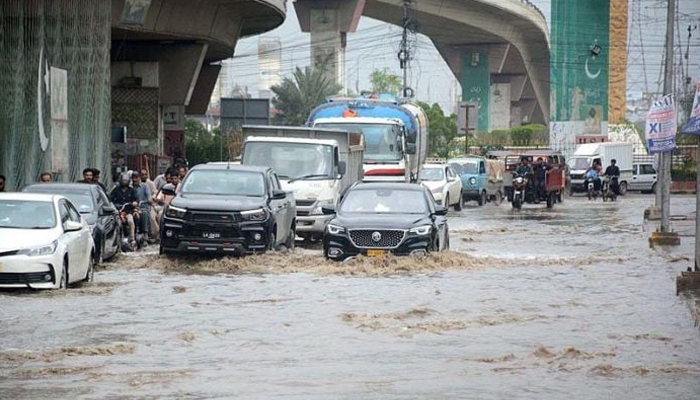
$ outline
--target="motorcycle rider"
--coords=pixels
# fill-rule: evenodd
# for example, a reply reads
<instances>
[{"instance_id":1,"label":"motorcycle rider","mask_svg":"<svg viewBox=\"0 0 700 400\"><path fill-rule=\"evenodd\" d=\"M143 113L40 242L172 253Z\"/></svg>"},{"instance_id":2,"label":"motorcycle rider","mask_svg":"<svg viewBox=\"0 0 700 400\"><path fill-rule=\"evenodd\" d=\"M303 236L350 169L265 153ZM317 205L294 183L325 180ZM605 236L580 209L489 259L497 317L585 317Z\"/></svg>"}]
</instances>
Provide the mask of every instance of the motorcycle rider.
<instances>
[{"instance_id":1,"label":"motorcycle rider","mask_svg":"<svg viewBox=\"0 0 700 400\"><path fill-rule=\"evenodd\" d=\"M533 168L529 165L527 157L521 157L521 161L516 170L516 175L521 176L527 181L527 187L529 192L531 192L533 187L532 177L533 173Z\"/></svg>"},{"instance_id":2,"label":"motorcycle rider","mask_svg":"<svg viewBox=\"0 0 700 400\"><path fill-rule=\"evenodd\" d=\"M152 200L150 190L147 185L142 183L141 176L138 171L133 171L131 176L132 180L132 187L138 200L142 218L140 218L139 225L140 231L148 236L151 230L149 214L150 216L150 204Z\"/></svg>"},{"instance_id":3,"label":"motorcycle rider","mask_svg":"<svg viewBox=\"0 0 700 400\"><path fill-rule=\"evenodd\" d=\"M595 160L593 165L586 170L585 177L585 182L593 181L594 185L594 191L601 191L601 181L599 176L602 168Z\"/></svg>"},{"instance_id":4,"label":"motorcycle rider","mask_svg":"<svg viewBox=\"0 0 700 400\"><path fill-rule=\"evenodd\" d=\"M117 209L121 209L126 204L131 204L135 210L138 206L138 200L135 190L129 186L129 178L128 174L124 173L119 177L119 186L113 189L110 195L110 199ZM135 232L136 227L134 219L133 212L126 213L126 220L129 231L129 242L132 249L136 249Z\"/></svg>"},{"instance_id":5,"label":"motorcycle rider","mask_svg":"<svg viewBox=\"0 0 700 400\"><path fill-rule=\"evenodd\" d=\"M619 185L618 180L619 182L620 172L619 167L616 166L616 160L611 158L611 164L607 167L605 171L605 175L610 179L611 188L615 194L619 194ZM613 177L618 178L613 180Z\"/></svg>"}]
</instances>

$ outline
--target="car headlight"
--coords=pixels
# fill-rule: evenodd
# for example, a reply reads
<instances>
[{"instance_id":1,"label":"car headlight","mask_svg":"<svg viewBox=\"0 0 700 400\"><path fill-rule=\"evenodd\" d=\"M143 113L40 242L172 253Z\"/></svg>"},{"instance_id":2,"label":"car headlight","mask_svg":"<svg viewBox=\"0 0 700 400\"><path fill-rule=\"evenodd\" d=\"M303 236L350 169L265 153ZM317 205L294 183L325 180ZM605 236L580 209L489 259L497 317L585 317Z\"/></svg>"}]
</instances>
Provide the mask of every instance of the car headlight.
<instances>
[{"instance_id":1,"label":"car headlight","mask_svg":"<svg viewBox=\"0 0 700 400\"><path fill-rule=\"evenodd\" d=\"M416 227L410 229L410 232L419 235L425 235L429 234L433 226L429 225L425 225L423 226Z\"/></svg>"},{"instance_id":2,"label":"car headlight","mask_svg":"<svg viewBox=\"0 0 700 400\"><path fill-rule=\"evenodd\" d=\"M341 226L330 224L327 225L327 230L329 234L334 234L334 235L338 234L343 233L345 232L345 228Z\"/></svg>"},{"instance_id":3,"label":"car headlight","mask_svg":"<svg viewBox=\"0 0 700 400\"><path fill-rule=\"evenodd\" d=\"M248 211L244 211L240 213L243 220L246 221L263 221L267 219L268 215L267 211L261 208L261 209L250 210Z\"/></svg>"},{"instance_id":4,"label":"car headlight","mask_svg":"<svg viewBox=\"0 0 700 400\"><path fill-rule=\"evenodd\" d=\"M313 208L312 209L309 213L309 215L321 215L323 214L322 207L327 206L331 206L335 205L335 203L333 199L328 199L326 200L320 200L315 203Z\"/></svg>"},{"instance_id":5,"label":"car headlight","mask_svg":"<svg viewBox=\"0 0 700 400\"><path fill-rule=\"evenodd\" d=\"M475 177L471 177L470 179L469 177L469 182L471 185L475 185L476 183L476 179Z\"/></svg>"},{"instance_id":6,"label":"car headlight","mask_svg":"<svg viewBox=\"0 0 700 400\"><path fill-rule=\"evenodd\" d=\"M180 219L184 219L185 215L187 211L188 210L176 207L175 207L171 205L167 208L166 212L166 216L172 218Z\"/></svg>"},{"instance_id":7,"label":"car headlight","mask_svg":"<svg viewBox=\"0 0 700 400\"><path fill-rule=\"evenodd\" d=\"M58 242L57 239L51 243L43 246L36 247L20 250L19 254L30 256L41 256L53 254L56 250Z\"/></svg>"}]
</instances>

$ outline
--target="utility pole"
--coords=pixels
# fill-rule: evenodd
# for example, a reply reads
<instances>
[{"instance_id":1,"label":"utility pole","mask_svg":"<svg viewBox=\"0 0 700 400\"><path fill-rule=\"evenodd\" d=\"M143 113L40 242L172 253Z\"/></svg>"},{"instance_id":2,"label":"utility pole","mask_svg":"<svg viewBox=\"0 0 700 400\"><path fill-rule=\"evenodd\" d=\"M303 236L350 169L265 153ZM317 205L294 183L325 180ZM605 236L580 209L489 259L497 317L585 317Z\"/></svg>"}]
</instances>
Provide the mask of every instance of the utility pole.
<instances>
[{"instance_id":1,"label":"utility pole","mask_svg":"<svg viewBox=\"0 0 700 400\"><path fill-rule=\"evenodd\" d=\"M411 45L409 43L409 34L414 34L418 28L418 24L416 20L409 18L409 10L412 0L403 0L403 5L404 13L402 38L399 52L398 53L398 58L400 63L400 67L403 71L403 87L402 94L404 98L408 98L413 97L413 90L408 85L408 72L410 61L413 58Z\"/></svg>"},{"instance_id":2,"label":"utility pole","mask_svg":"<svg viewBox=\"0 0 700 400\"><path fill-rule=\"evenodd\" d=\"M661 210L661 221L660 232L670 232L670 192L671 178L672 152L664 152L660 154L660 168ZM663 91L664 95L672 94L673 86L674 37L674 24L676 0L668 0L666 36L666 55L664 73Z\"/></svg>"}]
</instances>

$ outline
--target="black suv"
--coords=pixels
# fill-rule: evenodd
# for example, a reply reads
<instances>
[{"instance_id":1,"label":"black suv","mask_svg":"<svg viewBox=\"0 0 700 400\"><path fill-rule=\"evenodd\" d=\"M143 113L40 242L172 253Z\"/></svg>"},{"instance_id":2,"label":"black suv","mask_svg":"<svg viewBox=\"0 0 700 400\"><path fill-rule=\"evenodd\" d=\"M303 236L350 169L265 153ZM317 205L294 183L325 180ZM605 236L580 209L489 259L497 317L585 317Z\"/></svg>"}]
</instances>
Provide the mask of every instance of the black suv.
<instances>
[{"instance_id":1,"label":"black suv","mask_svg":"<svg viewBox=\"0 0 700 400\"><path fill-rule=\"evenodd\" d=\"M277 176L272 168L244 166L231 164L208 164L193 167L178 188L176 195L165 209L161 223L160 254L191 252L224 253L239 255L277 249L282 243L288 248L294 247L296 204L292 194L281 190Z\"/></svg>"},{"instance_id":2,"label":"black suv","mask_svg":"<svg viewBox=\"0 0 700 400\"><path fill-rule=\"evenodd\" d=\"M382 256L389 253L397 255L424 255L432 251L441 251L449 248L449 238L446 214L447 208L437 205L429 190L420 184L377 182L375 183L357 183L346 191L337 209L330 207L323 207L324 214L335 214L326 227L323 239L324 256L329 259L340 261L362 254L368 256Z\"/></svg>"}]
</instances>

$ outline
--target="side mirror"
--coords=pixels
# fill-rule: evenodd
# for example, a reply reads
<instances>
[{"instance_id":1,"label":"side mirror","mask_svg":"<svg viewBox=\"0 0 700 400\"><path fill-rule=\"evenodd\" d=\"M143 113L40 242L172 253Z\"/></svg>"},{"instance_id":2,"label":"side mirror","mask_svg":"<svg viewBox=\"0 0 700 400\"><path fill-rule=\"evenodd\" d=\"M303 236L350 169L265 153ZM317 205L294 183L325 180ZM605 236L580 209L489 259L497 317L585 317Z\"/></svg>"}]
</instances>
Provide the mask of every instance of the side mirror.
<instances>
[{"instance_id":1,"label":"side mirror","mask_svg":"<svg viewBox=\"0 0 700 400\"><path fill-rule=\"evenodd\" d=\"M66 221L63 225L63 228L65 232L73 232L78 231L82 229L82 223L74 221L68 220L70 221Z\"/></svg>"},{"instance_id":2,"label":"side mirror","mask_svg":"<svg viewBox=\"0 0 700 400\"><path fill-rule=\"evenodd\" d=\"M436 208L434 215L442 216L447 215L448 210L447 207L442 206L438 205Z\"/></svg>"},{"instance_id":3,"label":"side mirror","mask_svg":"<svg viewBox=\"0 0 700 400\"><path fill-rule=\"evenodd\" d=\"M406 153L412 155L416 154L417 149L416 148L416 144L414 143L406 143Z\"/></svg>"},{"instance_id":4,"label":"side mirror","mask_svg":"<svg viewBox=\"0 0 700 400\"><path fill-rule=\"evenodd\" d=\"M102 206L100 214L103 215L111 215L117 213L117 210L113 205L109 204L110 205L106 205Z\"/></svg>"},{"instance_id":5,"label":"side mirror","mask_svg":"<svg viewBox=\"0 0 700 400\"><path fill-rule=\"evenodd\" d=\"M274 191L273 189L272 198L274 200L284 200L287 196L287 192L283 190L275 189Z\"/></svg>"},{"instance_id":6,"label":"side mirror","mask_svg":"<svg viewBox=\"0 0 700 400\"><path fill-rule=\"evenodd\" d=\"M341 160L338 164L338 174L342 176L346 174L347 168L346 162L342 161Z\"/></svg>"},{"instance_id":7,"label":"side mirror","mask_svg":"<svg viewBox=\"0 0 700 400\"><path fill-rule=\"evenodd\" d=\"M175 189L173 185L166 185L161 189L161 193L168 196L175 196L176 194Z\"/></svg>"},{"instance_id":8,"label":"side mirror","mask_svg":"<svg viewBox=\"0 0 700 400\"><path fill-rule=\"evenodd\" d=\"M335 206L322 206L322 213L325 215L332 215L336 214Z\"/></svg>"}]
</instances>

